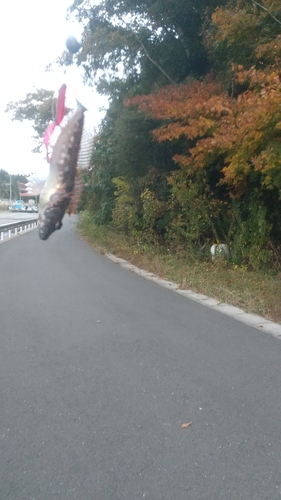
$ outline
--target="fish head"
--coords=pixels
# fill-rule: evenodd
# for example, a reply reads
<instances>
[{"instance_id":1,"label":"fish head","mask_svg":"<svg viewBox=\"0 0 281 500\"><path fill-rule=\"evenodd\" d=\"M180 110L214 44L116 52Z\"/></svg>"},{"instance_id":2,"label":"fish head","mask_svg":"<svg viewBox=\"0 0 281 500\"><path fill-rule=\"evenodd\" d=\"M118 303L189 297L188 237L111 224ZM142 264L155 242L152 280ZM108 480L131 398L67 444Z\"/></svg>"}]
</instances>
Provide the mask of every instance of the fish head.
<instances>
[{"instance_id":1,"label":"fish head","mask_svg":"<svg viewBox=\"0 0 281 500\"><path fill-rule=\"evenodd\" d=\"M47 240L51 234L62 227L62 220L64 216L65 212L65 207L62 204L45 209L44 212L39 213L38 221L39 237L43 240Z\"/></svg>"}]
</instances>

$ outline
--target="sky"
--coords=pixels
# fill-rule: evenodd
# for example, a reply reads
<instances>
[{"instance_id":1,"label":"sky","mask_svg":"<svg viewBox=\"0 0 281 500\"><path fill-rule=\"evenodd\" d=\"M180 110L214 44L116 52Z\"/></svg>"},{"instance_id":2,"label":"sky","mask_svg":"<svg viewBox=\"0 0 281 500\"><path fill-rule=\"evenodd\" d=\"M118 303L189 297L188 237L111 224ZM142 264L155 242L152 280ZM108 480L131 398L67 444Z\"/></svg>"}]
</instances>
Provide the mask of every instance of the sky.
<instances>
[{"instance_id":1,"label":"sky","mask_svg":"<svg viewBox=\"0 0 281 500\"><path fill-rule=\"evenodd\" d=\"M34 132L29 122L12 122L9 114L4 112L7 102L23 100L25 95L37 88L41 88L57 91L63 82L67 84L67 105L75 104L75 97L89 109L89 113L93 118L93 122L96 127L101 119L102 115L98 110L105 105L105 100L89 87L85 87L82 82L82 76L76 66L68 67L65 71L58 67L52 74L45 71L46 66L60 56L65 49L65 43L68 36L72 34L79 40L83 27L73 21L66 21L67 8L72 4L72 0L48 0L44 2L37 0L2 0L0 8L0 38L1 58L0 108L1 152L1 168L12 174L28 174L36 172L45 175L48 170L48 166L42 154L34 154L30 151L36 145L32 139Z\"/></svg>"}]
</instances>

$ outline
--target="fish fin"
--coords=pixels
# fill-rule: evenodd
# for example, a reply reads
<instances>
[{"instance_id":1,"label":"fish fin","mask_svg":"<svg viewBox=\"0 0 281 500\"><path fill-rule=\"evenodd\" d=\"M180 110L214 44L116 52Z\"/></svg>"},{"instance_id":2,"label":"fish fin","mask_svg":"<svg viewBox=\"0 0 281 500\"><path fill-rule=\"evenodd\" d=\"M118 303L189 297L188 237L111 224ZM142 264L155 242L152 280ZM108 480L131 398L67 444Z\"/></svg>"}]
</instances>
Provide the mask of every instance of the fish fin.
<instances>
[{"instance_id":1,"label":"fish fin","mask_svg":"<svg viewBox=\"0 0 281 500\"><path fill-rule=\"evenodd\" d=\"M71 200L68 209L68 214L70 215L74 214L80 200L83 189L83 186L80 174L77 174L76 176L74 188L71 194Z\"/></svg>"},{"instance_id":2,"label":"fish fin","mask_svg":"<svg viewBox=\"0 0 281 500\"><path fill-rule=\"evenodd\" d=\"M71 200L68 209L68 214L70 215L74 214L80 200L83 189L83 185L80 173L77 172L74 187L71 196Z\"/></svg>"},{"instance_id":3,"label":"fish fin","mask_svg":"<svg viewBox=\"0 0 281 500\"><path fill-rule=\"evenodd\" d=\"M50 163L50 154L51 156L50 149L51 148L50 144L52 136L56 127L55 121L54 123L53 121L47 128L44 133L43 138L43 142L45 146L46 154L46 158L48 163Z\"/></svg>"},{"instance_id":4,"label":"fish fin","mask_svg":"<svg viewBox=\"0 0 281 500\"><path fill-rule=\"evenodd\" d=\"M76 99L77 107L81 108L84 112L88 110L87 109L80 101Z\"/></svg>"},{"instance_id":5,"label":"fish fin","mask_svg":"<svg viewBox=\"0 0 281 500\"><path fill-rule=\"evenodd\" d=\"M59 90L58 95L57 103L56 107L56 111L55 124L58 125L61 123L65 115L66 107L65 109L66 91L66 84L63 84Z\"/></svg>"},{"instance_id":6,"label":"fish fin","mask_svg":"<svg viewBox=\"0 0 281 500\"><path fill-rule=\"evenodd\" d=\"M56 105L56 111L55 120L51 123L48 126L44 133L43 138L43 142L45 146L46 150L46 158L48 163L50 163L51 159L52 150L55 143L58 137L59 131L58 133L59 127L64 118L66 109L65 107L66 91L67 86L64 83L59 90Z\"/></svg>"},{"instance_id":7,"label":"fish fin","mask_svg":"<svg viewBox=\"0 0 281 500\"><path fill-rule=\"evenodd\" d=\"M89 168L91 162L94 144L94 128L89 126L87 123L87 115L86 113L83 128L81 140L77 163L79 169L85 169Z\"/></svg>"},{"instance_id":8,"label":"fish fin","mask_svg":"<svg viewBox=\"0 0 281 500\"><path fill-rule=\"evenodd\" d=\"M44 186L46 179L46 178L39 177L35 176L30 176L28 177L28 181L29 182L25 183L18 182L18 189L19 189L21 193L32 196L39 196Z\"/></svg>"}]
</instances>

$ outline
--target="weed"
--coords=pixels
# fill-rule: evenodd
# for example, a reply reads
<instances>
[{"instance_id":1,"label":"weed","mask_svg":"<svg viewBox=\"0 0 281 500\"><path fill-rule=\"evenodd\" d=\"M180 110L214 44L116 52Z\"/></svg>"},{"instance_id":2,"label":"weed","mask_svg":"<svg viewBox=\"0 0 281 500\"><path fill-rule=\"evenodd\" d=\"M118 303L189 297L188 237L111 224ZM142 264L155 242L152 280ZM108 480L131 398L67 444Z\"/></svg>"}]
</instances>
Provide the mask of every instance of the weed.
<instances>
[{"instance_id":1,"label":"weed","mask_svg":"<svg viewBox=\"0 0 281 500\"><path fill-rule=\"evenodd\" d=\"M246 266L240 265L220 259L212 262L211 255L203 260L196 260L193 253L183 252L179 255L158 246L153 246L137 244L135 240L117 232L111 227L96 226L90 213L85 212L80 215L78 227L81 235L99 251L104 253L108 252L128 260L138 267L148 270L162 278L176 282L183 289L191 289L232 305L243 308L245 311L258 314L268 319L281 322L281 309L280 305L281 289L281 275L276 271L268 271L256 269L249 270Z\"/></svg>"}]
</instances>

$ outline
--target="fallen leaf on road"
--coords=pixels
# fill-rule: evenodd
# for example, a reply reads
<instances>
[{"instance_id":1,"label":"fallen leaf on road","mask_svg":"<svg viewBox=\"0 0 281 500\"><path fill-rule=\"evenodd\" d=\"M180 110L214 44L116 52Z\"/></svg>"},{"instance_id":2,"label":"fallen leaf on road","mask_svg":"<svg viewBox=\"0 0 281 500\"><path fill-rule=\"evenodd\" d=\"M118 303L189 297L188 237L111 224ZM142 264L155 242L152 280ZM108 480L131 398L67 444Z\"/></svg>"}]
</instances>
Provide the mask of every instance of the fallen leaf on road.
<instances>
[{"instance_id":1,"label":"fallen leaf on road","mask_svg":"<svg viewBox=\"0 0 281 500\"><path fill-rule=\"evenodd\" d=\"M181 426L181 428L187 428L191 426L192 424L192 422L187 422L189 423L183 423Z\"/></svg>"}]
</instances>

